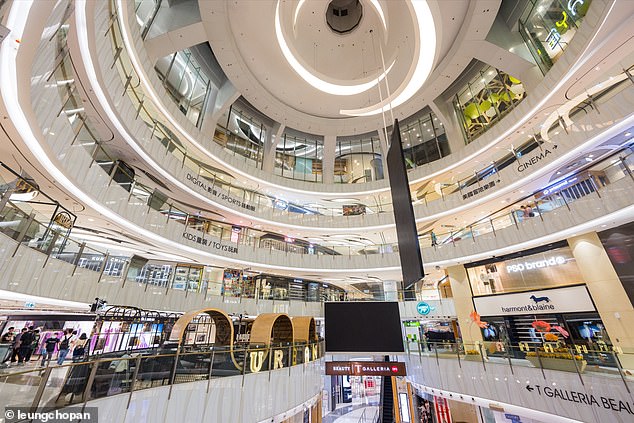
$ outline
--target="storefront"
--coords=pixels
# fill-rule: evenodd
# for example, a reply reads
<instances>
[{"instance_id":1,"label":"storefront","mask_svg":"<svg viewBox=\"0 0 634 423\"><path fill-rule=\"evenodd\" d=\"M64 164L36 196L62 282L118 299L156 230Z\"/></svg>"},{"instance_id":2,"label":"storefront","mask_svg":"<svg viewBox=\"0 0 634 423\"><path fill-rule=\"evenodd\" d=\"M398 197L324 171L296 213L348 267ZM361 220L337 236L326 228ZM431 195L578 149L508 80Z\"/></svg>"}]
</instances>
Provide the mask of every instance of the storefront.
<instances>
[{"instance_id":1,"label":"storefront","mask_svg":"<svg viewBox=\"0 0 634 423\"><path fill-rule=\"evenodd\" d=\"M0 321L0 333L5 333L8 328L14 327L17 334L23 328L33 327L40 330L40 335L38 345L33 349L34 353L33 357L37 356L46 342L51 337L56 337L60 338L63 331L69 329L77 332L77 337L83 333L90 335L93 328L96 316L93 314L77 314L58 312L23 312L15 311L8 315L1 317L6 321Z\"/></svg>"},{"instance_id":2,"label":"storefront","mask_svg":"<svg viewBox=\"0 0 634 423\"><path fill-rule=\"evenodd\" d=\"M583 18L586 14L592 0L577 0L573 1L561 0L530 0L527 5L519 21L520 32L529 50L544 74L553 66L567 47L576 33Z\"/></svg>"},{"instance_id":3,"label":"storefront","mask_svg":"<svg viewBox=\"0 0 634 423\"><path fill-rule=\"evenodd\" d=\"M423 349L432 350L434 346L438 348L445 347L450 348L451 344L455 344L460 338L460 333L457 319L417 319L403 321L404 331L407 341L411 344L421 344ZM416 349L415 345L413 348Z\"/></svg>"},{"instance_id":4,"label":"storefront","mask_svg":"<svg viewBox=\"0 0 634 423\"><path fill-rule=\"evenodd\" d=\"M611 341L582 277L571 251L565 243L558 243L550 246L523 252L466 266L473 295L474 309L488 325L481 329L487 355L510 355L517 358L524 358L536 350L560 352L572 351L579 355L591 365L612 366L616 365Z\"/></svg>"}]
</instances>

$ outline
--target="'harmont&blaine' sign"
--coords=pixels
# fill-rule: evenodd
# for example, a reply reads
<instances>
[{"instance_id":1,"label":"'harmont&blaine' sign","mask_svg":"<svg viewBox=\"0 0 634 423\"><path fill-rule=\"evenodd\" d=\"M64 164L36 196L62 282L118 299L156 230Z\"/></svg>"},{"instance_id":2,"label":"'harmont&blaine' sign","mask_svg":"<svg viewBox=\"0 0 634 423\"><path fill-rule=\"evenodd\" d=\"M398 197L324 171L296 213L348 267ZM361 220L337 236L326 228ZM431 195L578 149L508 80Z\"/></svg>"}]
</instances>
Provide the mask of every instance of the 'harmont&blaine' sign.
<instances>
[{"instance_id":1,"label":"'harmont&blaine' sign","mask_svg":"<svg viewBox=\"0 0 634 423\"><path fill-rule=\"evenodd\" d=\"M187 172L187 180L196 186L201 188L205 191L217 198L223 201L228 203L251 211L255 211L256 207L246 203L239 199L235 198L204 182L198 177Z\"/></svg>"},{"instance_id":2,"label":"'harmont&blaine' sign","mask_svg":"<svg viewBox=\"0 0 634 423\"><path fill-rule=\"evenodd\" d=\"M572 286L554 289L540 290L511 294L486 296L473 298L476 311L483 316L515 315L582 312L595 311L595 307L585 285Z\"/></svg>"},{"instance_id":3,"label":"'harmont&blaine' sign","mask_svg":"<svg viewBox=\"0 0 634 423\"><path fill-rule=\"evenodd\" d=\"M187 232L183 232L183 238L209 248L225 252L233 253L237 254L239 249L235 246L223 244L223 243L209 239L206 239L198 235L191 233Z\"/></svg>"},{"instance_id":4,"label":"'harmont&blaine' sign","mask_svg":"<svg viewBox=\"0 0 634 423\"><path fill-rule=\"evenodd\" d=\"M550 155L554 152L547 148L543 148L541 151L520 163L519 164L517 170L520 172L527 170L532 166L535 165L541 161L545 160ZM557 149L557 145L553 144L551 149L556 150Z\"/></svg>"},{"instance_id":5,"label":"'harmont&blaine' sign","mask_svg":"<svg viewBox=\"0 0 634 423\"><path fill-rule=\"evenodd\" d=\"M349 362L335 361L330 362L326 362L326 375L341 375L364 376L406 376L406 370L405 363L401 362L376 362L354 361Z\"/></svg>"}]
</instances>

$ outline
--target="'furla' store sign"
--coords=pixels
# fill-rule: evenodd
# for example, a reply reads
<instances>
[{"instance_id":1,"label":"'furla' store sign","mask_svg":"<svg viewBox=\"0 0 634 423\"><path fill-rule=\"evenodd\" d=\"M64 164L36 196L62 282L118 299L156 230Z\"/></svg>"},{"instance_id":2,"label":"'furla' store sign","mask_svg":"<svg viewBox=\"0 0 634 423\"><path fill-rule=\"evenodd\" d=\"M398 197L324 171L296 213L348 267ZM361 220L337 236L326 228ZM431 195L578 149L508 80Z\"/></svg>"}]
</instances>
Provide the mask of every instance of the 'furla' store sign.
<instances>
[{"instance_id":1,"label":"'furla' store sign","mask_svg":"<svg viewBox=\"0 0 634 423\"><path fill-rule=\"evenodd\" d=\"M519 293L498 295L492 295L473 298L475 308L478 313L483 316L517 315L536 314L565 313L595 311L596 309L585 285L577 285L561 288L531 291Z\"/></svg>"}]
</instances>

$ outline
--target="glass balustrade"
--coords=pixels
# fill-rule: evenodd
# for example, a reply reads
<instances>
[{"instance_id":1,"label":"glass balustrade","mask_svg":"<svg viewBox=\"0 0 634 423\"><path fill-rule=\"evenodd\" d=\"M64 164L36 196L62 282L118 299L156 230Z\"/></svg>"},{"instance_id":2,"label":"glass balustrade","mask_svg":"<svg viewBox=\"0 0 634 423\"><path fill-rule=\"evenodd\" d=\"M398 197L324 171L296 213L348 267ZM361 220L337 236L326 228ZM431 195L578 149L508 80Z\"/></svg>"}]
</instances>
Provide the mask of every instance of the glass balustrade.
<instances>
[{"instance_id":1,"label":"glass balustrade","mask_svg":"<svg viewBox=\"0 0 634 423\"><path fill-rule=\"evenodd\" d=\"M306 215L316 214L333 217L346 216L342 207L325 204L315 204L311 206L294 205L272 194L266 195L241 187L234 178L193 155L170 129L170 123L154 106L151 99L145 94L123 44L115 4L111 3L112 23L109 32L115 54L115 66L124 82L126 93L137 110L136 119L142 119L152 130L154 139L165 147L166 153L174 155L184 168L191 169L191 175L205 179L211 184L252 205L257 209L272 209L272 217L287 216L299 219ZM466 137L471 140L513 108L525 95L521 82L494 68L487 68L479 71L478 75L457 99L456 106L461 117L475 106L476 112L468 123L465 117L465 128L471 134ZM494 161L484 168L476 168L471 176L455 181L440 181L427 189L412 186L412 200L418 204L441 200L453 193L460 191L463 196L479 186L484 180L511 164L519 161L525 149L535 148L535 144L543 142L537 137L533 140ZM443 158L448 152L444 130L441 124L423 117L406 128L403 138L407 137L410 145L410 167L414 168L439 155ZM260 133L271 130L239 110L234 113L247 118L252 128L249 132L257 138L258 146L250 146L248 136L237 134L226 128L220 127L215 131L214 140L223 146L233 145L232 154L242 155L256 167L261 167L263 154L260 142L262 137L257 135L257 128L261 129ZM356 205L365 206L367 214L393 211L389 194L380 194L373 197L371 201L356 201ZM613 94L630 86L628 82L608 82L604 91L592 97L600 107L602 96L609 93ZM335 165L335 182L349 182L357 178L341 176L348 173L341 162ZM375 158L368 161L373 180L380 179L380 170ZM574 118L577 113L587 114L587 106L584 102L573 109L570 115ZM311 180L319 177L317 173L304 172L302 179ZM548 131L558 133L559 123L554 123ZM375 155L379 149L373 142L371 150ZM434 139L425 139L427 133L434 133ZM359 177L368 180L365 170ZM280 159L278 165L282 166L284 160ZM409 140L410 130L413 138ZM364 160L363 167L367 167Z\"/></svg>"}]
</instances>

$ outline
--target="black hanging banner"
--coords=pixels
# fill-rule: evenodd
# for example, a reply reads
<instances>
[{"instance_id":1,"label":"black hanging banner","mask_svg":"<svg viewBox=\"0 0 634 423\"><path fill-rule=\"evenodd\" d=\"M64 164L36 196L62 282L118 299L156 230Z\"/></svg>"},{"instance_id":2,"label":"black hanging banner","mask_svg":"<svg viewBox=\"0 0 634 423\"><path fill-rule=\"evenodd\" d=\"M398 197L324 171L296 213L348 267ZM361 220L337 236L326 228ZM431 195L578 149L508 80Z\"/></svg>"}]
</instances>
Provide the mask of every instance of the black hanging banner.
<instances>
[{"instance_id":1,"label":"black hanging banner","mask_svg":"<svg viewBox=\"0 0 634 423\"><path fill-rule=\"evenodd\" d=\"M407 173L402 147L399 124L397 118L394 123L387 155L387 163L397 234L398 245L402 271L403 285L406 297L414 296L413 285L424 277L423 263L419 244L414 212L412 204Z\"/></svg>"}]
</instances>

